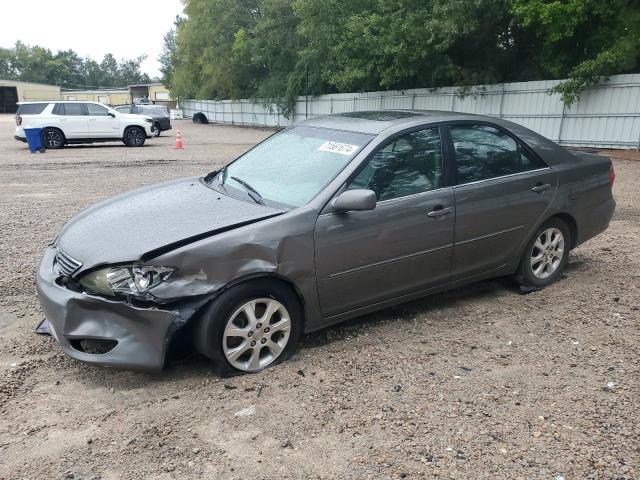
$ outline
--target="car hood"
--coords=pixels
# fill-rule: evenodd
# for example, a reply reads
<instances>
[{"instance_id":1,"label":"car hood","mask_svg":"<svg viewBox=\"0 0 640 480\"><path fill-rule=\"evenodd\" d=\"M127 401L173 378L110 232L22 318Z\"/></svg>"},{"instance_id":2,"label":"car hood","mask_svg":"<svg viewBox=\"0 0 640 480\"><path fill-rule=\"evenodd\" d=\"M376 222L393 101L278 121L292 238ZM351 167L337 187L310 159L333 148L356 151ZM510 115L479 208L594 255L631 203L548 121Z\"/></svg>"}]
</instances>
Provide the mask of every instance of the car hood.
<instances>
[{"instance_id":1,"label":"car hood","mask_svg":"<svg viewBox=\"0 0 640 480\"><path fill-rule=\"evenodd\" d=\"M57 246L67 254L83 264L82 270L103 264L126 262L155 257L154 251L171 249L211 235L280 214L283 210L239 200L213 190L194 177L134 190L95 204L84 210L66 224L56 240Z\"/></svg>"}]
</instances>

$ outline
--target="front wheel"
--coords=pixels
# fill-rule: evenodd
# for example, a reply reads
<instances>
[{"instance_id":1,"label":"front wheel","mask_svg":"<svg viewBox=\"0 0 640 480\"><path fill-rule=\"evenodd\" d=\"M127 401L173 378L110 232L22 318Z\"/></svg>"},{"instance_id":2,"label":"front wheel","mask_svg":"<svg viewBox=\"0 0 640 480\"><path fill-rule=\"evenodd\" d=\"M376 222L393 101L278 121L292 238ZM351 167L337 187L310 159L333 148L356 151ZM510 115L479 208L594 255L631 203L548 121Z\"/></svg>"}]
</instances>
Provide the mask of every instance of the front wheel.
<instances>
[{"instance_id":1,"label":"front wheel","mask_svg":"<svg viewBox=\"0 0 640 480\"><path fill-rule=\"evenodd\" d=\"M253 373L285 360L291 356L295 350L302 331L302 307L295 293L285 285L278 282L260 279L233 287L224 293L205 310L196 328L196 344L199 352L216 361L221 368L221 373L242 372Z\"/></svg>"},{"instance_id":2,"label":"front wheel","mask_svg":"<svg viewBox=\"0 0 640 480\"><path fill-rule=\"evenodd\" d=\"M558 218L553 218L542 225L536 232L528 244L520 262L516 277L516 281L521 285L526 287L543 288L559 279L566 266L572 239L570 231L566 223Z\"/></svg>"},{"instance_id":3,"label":"front wheel","mask_svg":"<svg viewBox=\"0 0 640 480\"><path fill-rule=\"evenodd\" d=\"M144 145L146 138L146 134L144 130L140 127L130 127L125 130L123 141L126 146L133 147L140 147Z\"/></svg>"},{"instance_id":4,"label":"front wheel","mask_svg":"<svg viewBox=\"0 0 640 480\"><path fill-rule=\"evenodd\" d=\"M158 137L160 136L162 131L160 125L157 123L153 123L151 130L154 137Z\"/></svg>"}]
</instances>

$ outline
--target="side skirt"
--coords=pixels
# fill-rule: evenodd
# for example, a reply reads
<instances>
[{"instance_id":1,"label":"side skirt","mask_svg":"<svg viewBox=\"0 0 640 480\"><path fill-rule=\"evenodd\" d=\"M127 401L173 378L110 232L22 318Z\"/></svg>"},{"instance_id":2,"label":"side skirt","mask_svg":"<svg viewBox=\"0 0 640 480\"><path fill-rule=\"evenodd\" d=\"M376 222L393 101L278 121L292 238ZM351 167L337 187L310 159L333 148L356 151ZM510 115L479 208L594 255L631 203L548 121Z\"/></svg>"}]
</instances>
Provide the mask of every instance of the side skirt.
<instances>
[{"instance_id":1,"label":"side skirt","mask_svg":"<svg viewBox=\"0 0 640 480\"><path fill-rule=\"evenodd\" d=\"M495 269L468 277L463 278L427 289L407 294L387 300L362 307L329 317L323 318L318 322L312 325L307 324L304 333L308 333L369 313L400 304L405 303L436 293L488 279L513 274L514 272L512 265L505 264Z\"/></svg>"}]
</instances>

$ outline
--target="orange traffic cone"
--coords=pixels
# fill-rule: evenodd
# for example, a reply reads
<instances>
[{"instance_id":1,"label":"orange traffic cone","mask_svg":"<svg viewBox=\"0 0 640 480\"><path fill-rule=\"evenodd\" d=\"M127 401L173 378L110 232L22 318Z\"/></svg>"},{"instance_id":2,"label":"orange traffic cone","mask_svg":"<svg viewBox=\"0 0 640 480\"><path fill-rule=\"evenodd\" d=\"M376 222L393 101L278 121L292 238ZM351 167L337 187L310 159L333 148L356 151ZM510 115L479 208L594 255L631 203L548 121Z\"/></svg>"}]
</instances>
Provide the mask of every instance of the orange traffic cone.
<instances>
[{"instance_id":1,"label":"orange traffic cone","mask_svg":"<svg viewBox=\"0 0 640 480\"><path fill-rule=\"evenodd\" d=\"M184 148L180 131L179 127L176 132L175 149L182 149Z\"/></svg>"}]
</instances>

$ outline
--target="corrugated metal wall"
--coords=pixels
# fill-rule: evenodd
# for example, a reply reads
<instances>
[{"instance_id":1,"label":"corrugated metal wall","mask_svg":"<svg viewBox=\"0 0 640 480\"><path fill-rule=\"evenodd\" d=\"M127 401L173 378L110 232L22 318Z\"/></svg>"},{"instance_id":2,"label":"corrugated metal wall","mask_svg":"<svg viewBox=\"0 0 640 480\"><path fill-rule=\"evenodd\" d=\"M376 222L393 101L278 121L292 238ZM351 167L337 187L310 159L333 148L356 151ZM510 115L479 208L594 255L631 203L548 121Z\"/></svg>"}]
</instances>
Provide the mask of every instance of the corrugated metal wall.
<instances>
[{"instance_id":1,"label":"corrugated metal wall","mask_svg":"<svg viewBox=\"0 0 640 480\"><path fill-rule=\"evenodd\" d=\"M471 94L463 98L456 95L458 87L446 87L435 90L427 89L357 93L332 94L315 97L299 97L296 103L295 114L289 119L277 114L275 108L270 109L251 100L225 101L211 101L187 100L180 103L185 115L189 117L198 112L204 113L210 122L260 126L286 126L312 116L353 111L395 109L439 110L454 111L487 115L503 118L523 125L536 131L548 138L566 145L608 148L640 148L640 74L612 76L608 82L583 92L580 101L569 107L564 106L558 95L549 95L548 90L560 81L533 81L474 87Z\"/></svg>"}]
</instances>

